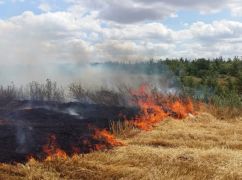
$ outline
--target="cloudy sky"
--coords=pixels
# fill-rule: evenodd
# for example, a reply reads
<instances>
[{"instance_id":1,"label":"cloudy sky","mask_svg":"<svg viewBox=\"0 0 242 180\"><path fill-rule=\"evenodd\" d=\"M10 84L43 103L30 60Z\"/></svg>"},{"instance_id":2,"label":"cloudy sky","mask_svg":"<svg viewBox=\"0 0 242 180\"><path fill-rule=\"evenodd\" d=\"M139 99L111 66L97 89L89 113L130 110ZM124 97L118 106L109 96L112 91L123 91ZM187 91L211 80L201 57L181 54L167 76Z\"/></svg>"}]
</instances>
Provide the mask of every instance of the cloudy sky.
<instances>
[{"instance_id":1,"label":"cloudy sky","mask_svg":"<svg viewBox=\"0 0 242 180\"><path fill-rule=\"evenodd\" d=\"M0 65L4 66L9 65L41 64L45 66L53 64L63 66L63 64L110 61L132 61L163 58L170 57L184 57L188 58L209 57L225 56L224 57L242 56L242 0L131 0L31 0L0 0Z\"/></svg>"}]
</instances>

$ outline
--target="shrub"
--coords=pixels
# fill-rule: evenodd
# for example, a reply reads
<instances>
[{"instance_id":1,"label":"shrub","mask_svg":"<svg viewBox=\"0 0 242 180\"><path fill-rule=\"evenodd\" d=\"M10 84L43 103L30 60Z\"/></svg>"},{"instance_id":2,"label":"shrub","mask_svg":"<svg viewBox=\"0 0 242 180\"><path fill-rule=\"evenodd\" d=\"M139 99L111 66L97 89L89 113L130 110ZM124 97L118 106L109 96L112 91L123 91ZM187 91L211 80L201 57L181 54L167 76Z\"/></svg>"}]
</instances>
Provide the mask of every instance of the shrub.
<instances>
[{"instance_id":1,"label":"shrub","mask_svg":"<svg viewBox=\"0 0 242 180\"><path fill-rule=\"evenodd\" d=\"M30 100L37 101L50 101L61 102L65 100L65 96L64 89L62 88L57 87L57 83L52 81L48 79L47 78L45 85L43 82L42 84L35 81L34 81L30 83L29 84L27 89Z\"/></svg>"},{"instance_id":2,"label":"shrub","mask_svg":"<svg viewBox=\"0 0 242 180\"><path fill-rule=\"evenodd\" d=\"M73 83L72 83L69 88L72 99L73 98L78 101L83 102L89 102L97 104L112 105L110 106L114 105L121 106L126 104L126 97L128 94L129 93L125 94L126 92L124 88L119 87L117 91L116 91L102 87L101 87L98 89L88 90L84 89L82 85L81 84Z\"/></svg>"},{"instance_id":3,"label":"shrub","mask_svg":"<svg viewBox=\"0 0 242 180\"><path fill-rule=\"evenodd\" d=\"M17 99L18 94L17 90L14 85L15 84L11 84L11 85L6 86L8 87L0 86L0 103L1 107L3 105L5 105L12 101Z\"/></svg>"}]
</instances>

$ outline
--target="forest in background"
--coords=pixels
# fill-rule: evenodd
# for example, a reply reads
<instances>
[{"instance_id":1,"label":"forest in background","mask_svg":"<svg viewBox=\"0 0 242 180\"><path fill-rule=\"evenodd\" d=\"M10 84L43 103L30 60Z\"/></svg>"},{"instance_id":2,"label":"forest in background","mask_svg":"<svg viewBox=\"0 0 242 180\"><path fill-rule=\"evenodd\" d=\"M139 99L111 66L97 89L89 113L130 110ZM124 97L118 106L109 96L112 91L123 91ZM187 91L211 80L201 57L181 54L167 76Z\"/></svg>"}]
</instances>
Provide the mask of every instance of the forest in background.
<instances>
[{"instance_id":1,"label":"forest in background","mask_svg":"<svg viewBox=\"0 0 242 180\"><path fill-rule=\"evenodd\" d=\"M122 69L134 73L142 71L147 74L161 74L166 73L171 71L176 78L176 82L185 94L194 98L208 103L209 102L219 106L242 107L242 61L240 58L236 57L232 59L225 59L221 58L209 59L204 58L191 60L181 58L179 59L168 59L156 61L152 60L148 62L129 63L125 63L109 62L105 64L113 69Z\"/></svg>"}]
</instances>

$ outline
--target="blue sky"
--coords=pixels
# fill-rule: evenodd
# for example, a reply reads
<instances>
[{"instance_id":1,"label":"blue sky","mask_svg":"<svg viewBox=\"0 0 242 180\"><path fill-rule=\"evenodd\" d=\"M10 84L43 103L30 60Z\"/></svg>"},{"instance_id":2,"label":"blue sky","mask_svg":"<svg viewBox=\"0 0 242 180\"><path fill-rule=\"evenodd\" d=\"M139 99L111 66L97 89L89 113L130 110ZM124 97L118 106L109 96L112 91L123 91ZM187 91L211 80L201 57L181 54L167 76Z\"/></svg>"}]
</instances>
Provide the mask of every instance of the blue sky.
<instances>
[{"instance_id":1,"label":"blue sky","mask_svg":"<svg viewBox=\"0 0 242 180\"><path fill-rule=\"evenodd\" d=\"M205 0L201 1L197 0L123 0L121 4L119 0L35 0L0 0L0 65L18 67L18 65L30 67L45 67L50 65L60 67L64 64L80 65L92 62L115 61L135 61L165 58L195 58L206 57L210 58L222 56L227 57L242 56L242 2L239 0Z\"/></svg>"},{"instance_id":2,"label":"blue sky","mask_svg":"<svg viewBox=\"0 0 242 180\"><path fill-rule=\"evenodd\" d=\"M35 14L39 14L43 13L39 6L43 3L46 1L37 0L27 0L23 1L19 0L2 0L0 4L0 18L3 19L12 18L10 17L16 16L21 14L25 11L31 11L35 13ZM52 11L65 11L68 6L68 4L61 0L48 0L48 1L45 2L48 3L52 8Z\"/></svg>"}]
</instances>

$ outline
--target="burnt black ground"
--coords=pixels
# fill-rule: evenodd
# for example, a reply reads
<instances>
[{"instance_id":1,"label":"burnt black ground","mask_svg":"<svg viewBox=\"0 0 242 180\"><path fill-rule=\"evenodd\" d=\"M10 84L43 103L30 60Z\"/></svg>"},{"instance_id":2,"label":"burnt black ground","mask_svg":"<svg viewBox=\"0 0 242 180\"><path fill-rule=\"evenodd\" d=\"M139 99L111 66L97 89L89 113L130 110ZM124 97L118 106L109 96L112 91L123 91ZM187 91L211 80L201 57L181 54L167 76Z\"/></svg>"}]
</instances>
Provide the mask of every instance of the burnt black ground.
<instances>
[{"instance_id":1,"label":"burnt black ground","mask_svg":"<svg viewBox=\"0 0 242 180\"><path fill-rule=\"evenodd\" d=\"M93 134L95 128L102 129L109 128L110 120L121 120L123 115L130 117L134 116L139 111L135 108L131 108L114 106L109 106L93 104L84 104L76 102L65 103L61 104L50 102L15 101L5 106L0 108L0 162L22 162L26 161L27 156L31 155L37 158L42 159L45 155L43 152L42 147L48 143L48 139L50 135L54 134L59 148L65 150L69 155L73 153L73 147L78 148L81 153L87 153L94 149L95 144L106 144L107 148L110 148L109 144L102 139L98 140L92 138ZM86 141L90 141L87 145Z\"/></svg>"}]
</instances>

